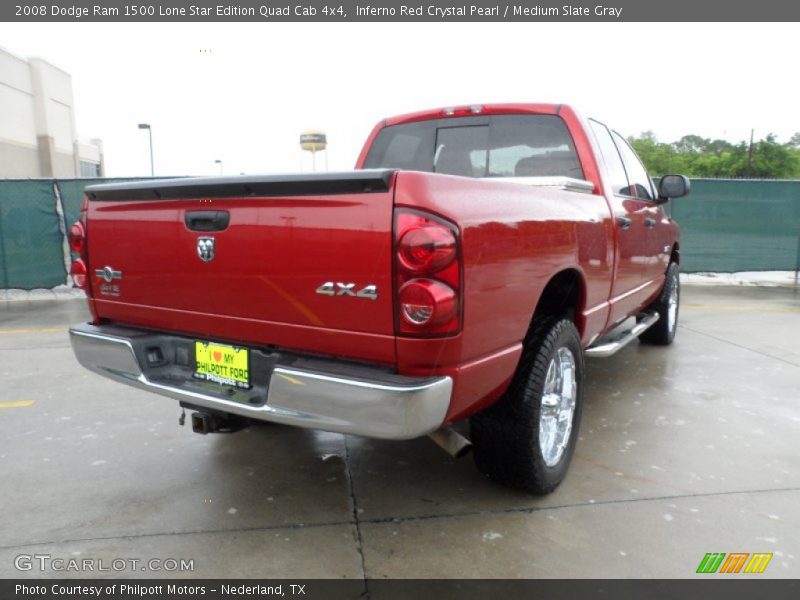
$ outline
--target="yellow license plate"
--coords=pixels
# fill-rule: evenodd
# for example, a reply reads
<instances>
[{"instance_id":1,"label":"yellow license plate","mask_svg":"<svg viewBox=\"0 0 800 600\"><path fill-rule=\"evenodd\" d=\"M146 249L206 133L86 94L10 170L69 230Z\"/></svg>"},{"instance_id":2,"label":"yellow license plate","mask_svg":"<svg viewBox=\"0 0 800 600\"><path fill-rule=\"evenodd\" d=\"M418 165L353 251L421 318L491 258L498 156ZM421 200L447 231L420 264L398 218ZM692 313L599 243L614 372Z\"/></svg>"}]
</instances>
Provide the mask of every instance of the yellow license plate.
<instances>
[{"instance_id":1,"label":"yellow license plate","mask_svg":"<svg viewBox=\"0 0 800 600\"><path fill-rule=\"evenodd\" d=\"M250 389L249 366L249 349L209 342L195 341L195 378L243 389Z\"/></svg>"}]
</instances>

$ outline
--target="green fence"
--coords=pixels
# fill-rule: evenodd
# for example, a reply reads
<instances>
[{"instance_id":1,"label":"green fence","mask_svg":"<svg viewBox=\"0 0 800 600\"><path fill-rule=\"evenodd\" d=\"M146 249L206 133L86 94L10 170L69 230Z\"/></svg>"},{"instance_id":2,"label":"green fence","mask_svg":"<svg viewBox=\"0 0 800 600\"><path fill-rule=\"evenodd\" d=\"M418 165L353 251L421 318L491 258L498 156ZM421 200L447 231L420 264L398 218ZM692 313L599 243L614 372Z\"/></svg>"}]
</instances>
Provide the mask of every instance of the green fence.
<instances>
[{"instance_id":1,"label":"green fence","mask_svg":"<svg viewBox=\"0 0 800 600\"><path fill-rule=\"evenodd\" d=\"M692 193L688 197L671 201L670 208L672 215L681 226L681 271L688 272L794 271L800 267L800 181L760 180L726 180L692 179Z\"/></svg>"},{"instance_id":2,"label":"green fence","mask_svg":"<svg viewBox=\"0 0 800 600\"><path fill-rule=\"evenodd\" d=\"M792 271L800 268L800 181L694 179L691 196L671 202L669 210L682 227L681 255L683 272ZM48 180L0 180L0 289L21 289L48 288L68 283L67 273L70 257L65 236L71 224L78 218L83 190L86 185L108 181L133 181L137 179L92 179Z\"/></svg>"},{"instance_id":3,"label":"green fence","mask_svg":"<svg viewBox=\"0 0 800 600\"><path fill-rule=\"evenodd\" d=\"M81 179L59 180L48 179L0 180L0 289L24 289L49 288L70 283L67 276L70 257L65 234L73 222L78 219L85 185L110 181L134 181L138 178L123 179Z\"/></svg>"},{"instance_id":4,"label":"green fence","mask_svg":"<svg viewBox=\"0 0 800 600\"><path fill-rule=\"evenodd\" d=\"M63 255L61 223L58 216L52 181L9 181L0 183L0 288L21 288L50 287L65 283L66 271Z\"/></svg>"}]
</instances>

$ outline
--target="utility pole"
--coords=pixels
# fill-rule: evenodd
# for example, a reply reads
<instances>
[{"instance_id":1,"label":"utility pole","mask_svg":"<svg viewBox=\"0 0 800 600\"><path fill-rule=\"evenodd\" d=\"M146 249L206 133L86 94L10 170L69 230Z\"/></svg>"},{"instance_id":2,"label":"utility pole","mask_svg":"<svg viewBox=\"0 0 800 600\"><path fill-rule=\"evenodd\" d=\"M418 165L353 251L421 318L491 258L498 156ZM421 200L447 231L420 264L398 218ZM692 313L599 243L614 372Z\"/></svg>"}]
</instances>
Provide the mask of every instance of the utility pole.
<instances>
[{"instance_id":1,"label":"utility pole","mask_svg":"<svg viewBox=\"0 0 800 600\"><path fill-rule=\"evenodd\" d=\"M754 135L754 129L751 129L751 133L748 154L748 160L746 172L747 177L750 178L752 175L752 161L753 157Z\"/></svg>"}]
</instances>

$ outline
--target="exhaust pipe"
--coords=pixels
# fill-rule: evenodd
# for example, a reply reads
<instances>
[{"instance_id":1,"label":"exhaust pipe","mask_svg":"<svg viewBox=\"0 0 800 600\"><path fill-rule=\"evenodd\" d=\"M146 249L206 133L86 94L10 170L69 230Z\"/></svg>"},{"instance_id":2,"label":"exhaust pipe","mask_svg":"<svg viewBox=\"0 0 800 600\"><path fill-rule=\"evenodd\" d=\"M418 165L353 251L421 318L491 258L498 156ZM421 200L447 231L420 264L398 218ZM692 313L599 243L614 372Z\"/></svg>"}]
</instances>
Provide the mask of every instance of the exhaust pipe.
<instances>
[{"instance_id":1,"label":"exhaust pipe","mask_svg":"<svg viewBox=\"0 0 800 600\"><path fill-rule=\"evenodd\" d=\"M470 440L456 431L451 427L445 427L431 433L429 436L435 443L454 458L460 458L469 453L472 447Z\"/></svg>"}]
</instances>

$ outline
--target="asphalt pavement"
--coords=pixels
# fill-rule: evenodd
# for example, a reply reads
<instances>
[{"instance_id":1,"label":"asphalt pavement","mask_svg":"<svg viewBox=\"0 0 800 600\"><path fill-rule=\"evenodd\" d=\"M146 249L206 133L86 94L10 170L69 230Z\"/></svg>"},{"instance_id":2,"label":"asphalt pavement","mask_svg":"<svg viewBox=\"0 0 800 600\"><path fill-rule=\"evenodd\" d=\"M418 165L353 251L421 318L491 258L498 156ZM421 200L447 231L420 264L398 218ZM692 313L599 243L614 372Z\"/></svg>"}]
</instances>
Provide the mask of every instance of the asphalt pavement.
<instances>
[{"instance_id":1,"label":"asphalt pavement","mask_svg":"<svg viewBox=\"0 0 800 600\"><path fill-rule=\"evenodd\" d=\"M495 485L479 476L469 457L455 461L426 438L407 442L379 441L272 425L258 425L235 434L198 435L178 425L179 409L174 401L113 383L81 368L72 355L67 334L69 324L89 319L83 299L0 302L0 577L90 577L497 578L692 577L706 552L773 553L763 577L798 578L800 567L800 296L790 288L684 287L679 334L671 347L641 346L637 341L611 358L589 360L583 421L574 461L565 482L551 496L533 497ZM109 570L88 572L55 570L73 558ZM123 569L111 569L114 560L126 561Z\"/></svg>"}]
</instances>

